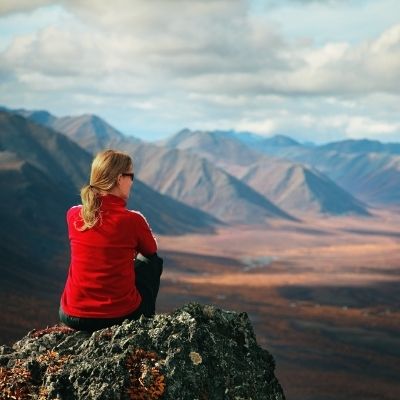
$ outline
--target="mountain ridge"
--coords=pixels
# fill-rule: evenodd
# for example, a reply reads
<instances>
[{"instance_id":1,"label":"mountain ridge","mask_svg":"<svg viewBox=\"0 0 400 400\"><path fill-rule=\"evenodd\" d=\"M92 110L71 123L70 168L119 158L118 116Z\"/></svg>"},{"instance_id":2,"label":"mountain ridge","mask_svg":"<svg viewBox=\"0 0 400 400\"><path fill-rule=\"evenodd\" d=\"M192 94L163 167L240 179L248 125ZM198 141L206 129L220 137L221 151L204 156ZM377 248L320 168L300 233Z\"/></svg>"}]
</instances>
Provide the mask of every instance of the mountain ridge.
<instances>
[{"instance_id":1,"label":"mountain ridge","mask_svg":"<svg viewBox=\"0 0 400 400\"><path fill-rule=\"evenodd\" d=\"M223 221L229 223L258 223L264 218L281 218L293 220L296 218L281 210L268 200L240 181L212 164L206 160L186 153L176 149L161 148L151 144L138 144L132 152L135 162L135 168L142 180L160 192L168 195L211 214ZM151 160L152 168L148 167L147 160Z\"/></svg>"},{"instance_id":2,"label":"mountain ridge","mask_svg":"<svg viewBox=\"0 0 400 400\"><path fill-rule=\"evenodd\" d=\"M220 132L192 131L185 129L162 143L167 146L185 150L198 155L210 161L248 185L288 213L292 213L308 211L332 215L353 214L368 216L367 206L349 194L320 172L301 164L296 164L264 154L264 153L245 146L237 139L229 135L221 137ZM291 170L297 170L298 179L286 179ZM291 146L295 143L299 144L284 137L284 147ZM278 143L281 143L281 138L278 138Z\"/></svg>"},{"instance_id":3,"label":"mountain ridge","mask_svg":"<svg viewBox=\"0 0 400 400\"><path fill-rule=\"evenodd\" d=\"M96 132L90 129L81 136L77 135L70 130L62 128L62 133L74 140L81 146L87 150L99 149L103 146L110 147L128 152L133 158L137 176L154 189L163 194L171 197L191 207L199 209L225 223L246 223L259 222L263 217L284 218L294 220L295 218L272 203L239 180L223 171L209 164L202 171L208 171L209 177L214 176L213 180L207 182L204 178L202 183L207 186L206 190L207 194L202 193L201 188L193 186L190 178L185 176L190 175L194 165L201 171L201 161L196 157L190 156L172 149L164 149L152 144L125 137L121 134L116 137L107 137L105 142L101 142ZM193 189L197 190L199 198L187 196L178 190L184 180ZM79 125L80 117L74 123L74 117L68 117L69 126ZM171 176L175 176L178 180L169 186L165 182L171 182ZM198 181L202 179L198 174L193 179ZM220 191L218 184L224 184L224 189ZM55 122L54 126L62 127L61 123ZM171 170L165 170L167 164ZM225 207L229 203L229 210ZM188 188L183 192L188 193ZM198 201L201 197L202 201Z\"/></svg>"},{"instance_id":4,"label":"mountain ridge","mask_svg":"<svg viewBox=\"0 0 400 400\"><path fill-rule=\"evenodd\" d=\"M22 160L28 161L50 177L54 185L61 187L64 193L73 193L72 198L77 199L72 203L68 199L68 204L73 205L79 202L79 189L88 179L92 155L66 136L49 128L37 124L19 115L4 113L0 112L0 151L14 152ZM147 187L145 190L146 196L139 192L133 194L138 198L134 200L140 211L141 205L138 200L140 197L142 205L153 213L147 216L150 220L156 220L156 215L162 217L164 203L170 215L164 220L171 222L163 228L159 223L155 224L165 232L168 231L176 234L203 230L209 232L213 231L212 225L220 223L215 218L170 199L166 199L161 195L157 195L154 190ZM145 187L136 179L136 184L141 189ZM189 214L193 216L194 222L190 222ZM176 210L180 210L180 214L176 215ZM162 202L155 204L155 199Z\"/></svg>"},{"instance_id":5,"label":"mountain ridge","mask_svg":"<svg viewBox=\"0 0 400 400\"><path fill-rule=\"evenodd\" d=\"M386 155L391 154L396 158L400 143L385 143L365 139L359 140L351 139L319 145L309 146L300 143L285 135L277 135L265 138L248 132L240 133L233 131L211 131L225 139L251 138L242 141L246 147L241 161L242 165L248 163L252 156L250 150L293 162L300 162L307 168L312 167L325 175L343 190L347 191L356 201L380 207L392 206L399 201L400 185L398 181L399 172L395 158L389 159ZM121 149L134 149L140 143L137 139L125 136L119 132L116 136L109 137L105 136L102 141L98 138L94 139L93 130L88 143L79 143L89 149L99 149L103 146L114 146ZM43 111L37 111L35 117L44 120L51 120L54 125L54 117ZM367 176L360 168L367 170L373 167L379 169L379 173ZM232 175L240 179L240 173L231 168L222 168ZM214 162L212 154L213 146L209 146L212 150L210 154L205 151L200 155ZM370 150L381 154L381 160L377 161L366 154L373 154ZM360 173L351 172L350 178L345 177L348 171L354 164ZM333 152L336 152L337 163L333 165L330 161ZM345 153L352 157L353 162L347 162L344 158ZM75 117L63 117L71 124ZM192 132L187 128L177 134ZM363 161L358 161L358 155L363 155ZM185 150L193 152L189 145ZM227 151L221 155L225 156L231 152ZM216 163L220 167L225 167L220 163ZM274 202L273 197L267 200ZM87 114L85 118L90 118ZM262 145L263 142L268 144ZM289 209L285 211L293 211Z\"/></svg>"}]
</instances>

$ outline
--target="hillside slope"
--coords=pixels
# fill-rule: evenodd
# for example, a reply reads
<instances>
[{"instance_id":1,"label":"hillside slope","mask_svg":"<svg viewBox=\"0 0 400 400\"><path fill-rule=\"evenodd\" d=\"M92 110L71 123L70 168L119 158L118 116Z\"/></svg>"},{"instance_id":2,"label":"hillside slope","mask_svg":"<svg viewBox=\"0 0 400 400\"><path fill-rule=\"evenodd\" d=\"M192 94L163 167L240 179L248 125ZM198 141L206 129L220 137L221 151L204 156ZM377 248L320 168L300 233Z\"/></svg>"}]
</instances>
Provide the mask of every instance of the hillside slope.
<instances>
[{"instance_id":1,"label":"hillside slope","mask_svg":"<svg viewBox=\"0 0 400 400\"><path fill-rule=\"evenodd\" d=\"M238 138L239 135L223 132L209 132L184 130L162 142L167 146L182 149L205 158L245 183L289 213L304 212L304 211L334 215L351 214L368 215L367 206L338 186L326 176L314 169L301 164L283 160L269 156L248 146ZM297 143L284 136L258 140L266 146L281 147L302 147Z\"/></svg>"},{"instance_id":2,"label":"hillside slope","mask_svg":"<svg viewBox=\"0 0 400 400\"><path fill-rule=\"evenodd\" d=\"M128 152L133 156L136 176L153 189L189 206L200 210L226 223L257 223L266 218L275 218L294 219L289 214L285 212L248 186L211 163L176 149L141 142L134 138L122 136L114 130L112 135L101 135L108 125L82 125L82 119L88 119L106 122L94 116L85 116L83 117L66 117L62 120L68 122L67 126L59 119L50 123L59 128L62 132L87 150L92 151L102 146L106 148L110 147ZM200 220L194 216L192 220ZM100 141L103 136L105 141ZM78 125L80 129L75 129Z\"/></svg>"}]
</instances>

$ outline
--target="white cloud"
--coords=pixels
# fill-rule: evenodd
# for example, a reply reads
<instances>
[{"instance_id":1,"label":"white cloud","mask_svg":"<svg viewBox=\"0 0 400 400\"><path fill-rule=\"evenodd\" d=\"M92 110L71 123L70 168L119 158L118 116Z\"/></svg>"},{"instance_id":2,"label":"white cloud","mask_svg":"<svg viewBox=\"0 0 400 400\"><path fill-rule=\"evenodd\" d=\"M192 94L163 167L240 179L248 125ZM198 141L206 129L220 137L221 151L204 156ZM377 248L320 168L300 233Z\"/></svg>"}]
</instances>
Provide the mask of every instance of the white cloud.
<instances>
[{"instance_id":1,"label":"white cloud","mask_svg":"<svg viewBox=\"0 0 400 400\"><path fill-rule=\"evenodd\" d=\"M346 126L345 131L348 137L355 138L361 138L372 135L376 136L389 134L400 133L400 123L390 123L383 121L377 121L367 117L362 116L358 116L349 118Z\"/></svg>"},{"instance_id":2,"label":"white cloud","mask_svg":"<svg viewBox=\"0 0 400 400\"><path fill-rule=\"evenodd\" d=\"M278 121L270 119L266 119L258 121L250 120L245 119L238 122L235 126L236 130L241 131L246 131L268 136L273 133L277 131L278 125Z\"/></svg>"},{"instance_id":3,"label":"white cloud","mask_svg":"<svg viewBox=\"0 0 400 400\"><path fill-rule=\"evenodd\" d=\"M354 95L384 92L400 94L400 84L397 73L400 69L400 23L386 31L379 37L372 41L366 41L358 45L351 45L347 43L332 43L319 48L310 48L302 49L297 52L298 58L303 60L303 65L287 73L283 73L272 85L276 91L284 93L318 95ZM292 51L296 54L296 50Z\"/></svg>"},{"instance_id":4,"label":"white cloud","mask_svg":"<svg viewBox=\"0 0 400 400\"><path fill-rule=\"evenodd\" d=\"M19 99L35 99L42 102L58 94L64 97L63 103L88 108L86 112L102 111L114 106L120 122L122 113L116 108L122 104L126 112L141 112L140 122L144 125L159 118L161 127L166 119L168 127L215 125L270 134L299 132L310 141L312 134L327 137L339 129L343 135L389 135L398 130L400 86L398 75L400 68L400 24L391 26L374 38L367 37L358 41L344 40L321 43L301 37L284 37L284 32L267 12L252 13L250 2L243 0L209 0L205 1L169 0L136 1L116 0L112 3L89 0L53 1L63 6L65 15L43 27L16 34L0 54L0 76L6 79L0 86L9 101L16 104ZM47 2L36 2L37 7Z\"/></svg>"},{"instance_id":5,"label":"white cloud","mask_svg":"<svg viewBox=\"0 0 400 400\"><path fill-rule=\"evenodd\" d=\"M0 15L7 15L15 13L24 13L29 12L36 9L36 8L54 3L54 0L19 0L15 1L9 0L5 0L0 2Z\"/></svg>"},{"instance_id":6,"label":"white cloud","mask_svg":"<svg viewBox=\"0 0 400 400\"><path fill-rule=\"evenodd\" d=\"M400 24L382 33L381 37L355 45L344 43L329 43L322 47L300 46L288 43L257 17L247 17L245 1L232 1L186 2L179 0L170 1L134 2L119 0L111 7L100 1L68 1L69 10L96 22L96 29L77 23L62 27L50 26L37 32L16 38L3 55L7 66L22 72L28 70L53 76L73 75L79 78L123 73L139 76L140 80L150 82L158 78L161 85L168 89L173 85L179 90L197 91L201 93L252 96L256 94L278 94L282 96L356 94L378 92L392 92L398 94L400 89L398 74L400 67ZM118 28L111 30L102 29L110 26Z\"/></svg>"}]
</instances>

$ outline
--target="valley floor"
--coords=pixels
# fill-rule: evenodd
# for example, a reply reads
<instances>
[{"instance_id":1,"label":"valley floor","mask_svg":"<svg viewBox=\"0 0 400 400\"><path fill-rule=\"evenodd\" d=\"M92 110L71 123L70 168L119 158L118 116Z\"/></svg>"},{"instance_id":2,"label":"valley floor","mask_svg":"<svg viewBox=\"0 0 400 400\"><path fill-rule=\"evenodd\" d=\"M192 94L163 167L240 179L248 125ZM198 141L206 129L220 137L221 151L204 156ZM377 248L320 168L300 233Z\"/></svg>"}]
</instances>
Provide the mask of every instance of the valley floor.
<instances>
[{"instance_id":1,"label":"valley floor","mask_svg":"<svg viewBox=\"0 0 400 400\"><path fill-rule=\"evenodd\" d=\"M334 400L363 399L394 400L400 398L400 297L400 218L390 212L376 212L373 218L317 218L303 215L303 223L271 222L264 226L254 227L244 226L220 230L216 236L160 237L160 246L166 256L166 267L159 302L160 311L166 311L192 300L216 304L222 308L248 312L251 319L260 345L272 352L277 362L276 372L288 399L305 400L330 399Z\"/></svg>"}]
</instances>

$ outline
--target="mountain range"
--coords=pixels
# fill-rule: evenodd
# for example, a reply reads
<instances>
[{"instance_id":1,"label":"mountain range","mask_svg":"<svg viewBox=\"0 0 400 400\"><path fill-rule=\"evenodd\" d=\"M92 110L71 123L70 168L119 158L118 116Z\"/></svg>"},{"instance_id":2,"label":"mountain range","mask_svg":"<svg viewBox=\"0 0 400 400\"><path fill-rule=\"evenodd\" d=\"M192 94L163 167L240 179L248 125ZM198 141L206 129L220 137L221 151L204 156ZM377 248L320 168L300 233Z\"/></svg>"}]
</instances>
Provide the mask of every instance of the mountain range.
<instances>
[{"instance_id":1,"label":"mountain range","mask_svg":"<svg viewBox=\"0 0 400 400\"><path fill-rule=\"evenodd\" d=\"M217 132L224 136L237 140L243 145L271 158L295 164L319 172L357 199L358 203L362 202L364 206L383 207L398 206L400 199L400 143L382 143L378 141L365 139L357 140L345 140L321 145L309 144L302 144L286 136L280 135L267 138L248 133L226 132ZM337 211L328 209L324 213L336 215ZM206 132L211 135L216 132Z\"/></svg>"},{"instance_id":2,"label":"mountain range","mask_svg":"<svg viewBox=\"0 0 400 400\"><path fill-rule=\"evenodd\" d=\"M223 169L243 182L284 210L293 213L309 211L330 214L350 214L369 215L366 205L341 188L325 175L314 168L299 163L295 163L266 154L257 146L244 146L242 141L238 140L238 136L230 133L194 131L184 130L161 143L165 146L178 148L197 154ZM302 146L291 139L280 136L274 138L261 140L265 147L269 143L273 148ZM256 137L251 136L253 144Z\"/></svg>"},{"instance_id":3,"label":"mountain range","mask_svg":"<svg viewBox=\"0 0 400 400\"><path fill-rule=\"evenodd\" d=\"M46 254L46 250L38 250L35 226L40 226L43 234L49 228L48 249L65 248L65 241L57 239L65 235L64 214L66 209L79 201L79 188L87 179L93 154L104 148L116 148L127 152L133 156L136 176L133 195L128 206L143 211L156 232L175 234L198 231L209 233L222 224L262 223L272 218L300 221L305 213L338 215L349 214L368 216L371 212L370 206L395 205L399 200L400 143L386 144L368 140L336 142L320 146L302 144L286 136L264 138L251 133L239 133L231 131L193 131L185 129L161 142L149 143L121 133L98 116L88 114L76 117L57 117L45 111L11 110L3 108L0 114L0 177L6 190L0 204L2 221L20 221L10 235L5 228L0 230L4 250L11 251L16 247L4 239L24 235L29 257Z\"/></svg>"},{"instance_id":4,"label":"mountain range","mask_svg":"<svg viewBox=\"0 0 400 400\"><path fill-rule=\"evenodd\" d=\"M240 133L232 131L192 131L185 129L163 141L152 143L144 142L131 136L125 136L98 116L86 114L81 116L58 118L45 111L12 110L17 114L57 131L68 137L91 154L107 147L121 149L133 155L137 177L158 192L204 212L210 217L225 223L251 223L264 217L299 219L302 212L310 212L335 215L340 214L351 214L368 215L370 211L369 206L383 206L397 204L400 192L398 181L400 144L365 140L349 140L322 145L302 144L287 136L278 135L271 138L266 138L250 133Z\"/></svg>"},{"instance_id":5,"label":"mountain range","mask_svg":"<svg viewBox=\"0 0 400 400\"><path fill-rule=\"evenodd\" d=\"M298 148L288 147L276 148L274 156L296 163L312 167L324 174L346 191L363 202L375 207L387 207L398 206L400 199L400 154L397 154L398 148L398 143L388 143L379 145L375 141L362 140L358 141L346 141L342 144L336 143L311 148L302 146ZM375 151L365 151L369 148Z\"/></svg>"},{"instance_id":6,"label":"mountain range","mask_svg":"<svg viewBox=\"0 0 400 400\"><path fill-rule=\"evenodd\" d=\"M156 233L174 235L190 233L212 233L222 225L266 224L272 219L302 223L311 215L355 215L368 218L376 207L390 207L400 204L400 144L364 140L335 142L320 146L300 143L287 136L264 138L254 134L229 131L193 131L185 129L162 141L150 143L123 134L99 117L89 114L59 118L46 111L12 110L0 106L0 182L3 190L0 199L0 271L2 275L0 301L4 307L12 309L17 297L23 302L28 302L30 297L40 298L43 286L60 291L68 261L68 244L64 213L71 206L80 202L79 189L88 179L93 154L105 148L115 148L128 152L134 159L135 181L128 207L143 212Z\"/></svg>"},{"instance_id":7,"label":"mountain range","mask_svg":"<svg viewBox=\"0 0 400 400\"><path fill-rule=\"evenodd\" d=\"M117 130L112 131L105 122L98 136L91 128L85 130L85 126L93 127L95 124L88 121L88 115L73 120L73 118L65 119L68 123L58 124L62 133L89 151L105 146L125 151L132 155L137 176L145 183L162 194L167 195L189 206L200 210L225 223L253 223L258 222L264 218L284 218L292 220L297 219L286 212L282 210L252 188L230 174L201 157L194 156L185 151L143 142L131 137L123 137ZM57 121L48 117L41 120L50 121L48 125L53 127L57 125ZM24 110L24 116L37 118L37 111L30 114ZM98 128L101 121L97 116L91 116ZM103 133L106 129L110 133L107 138L109 142L105 143ZM81 132L78 136L75 132Z\"/></svg>"},{"instance_id":8,"label":"mountain range","mask_svg":"<svg viewBox=\"0 0 400 400\"><path fill-rule=\"evenodd\" d=\"M38 111L16 110L18 114L30 119L38 124L46 126L54 130L62 133L74 141L79 143L81 147L87 150L91 153L95 153L107 147L116 147L120 142L127 141L139 142L141 140L131 137L127 137L107 123L107 122L97 116L88 114L83 115L76 117L69 116L58 118L45 111Z\"/></svg>"}]
</instances>

